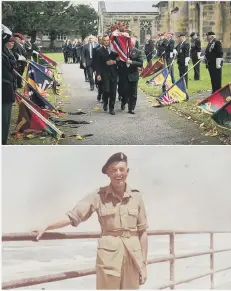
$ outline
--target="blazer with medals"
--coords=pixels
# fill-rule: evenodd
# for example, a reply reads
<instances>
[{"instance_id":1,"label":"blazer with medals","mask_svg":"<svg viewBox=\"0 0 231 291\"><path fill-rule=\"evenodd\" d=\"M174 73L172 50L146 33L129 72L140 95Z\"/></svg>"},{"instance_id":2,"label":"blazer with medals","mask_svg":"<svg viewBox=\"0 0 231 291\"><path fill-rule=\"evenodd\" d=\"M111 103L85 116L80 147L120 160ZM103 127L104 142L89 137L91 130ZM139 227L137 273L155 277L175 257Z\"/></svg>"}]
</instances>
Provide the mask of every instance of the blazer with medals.
<instances>
[{"instance_id":1,"label":"blazer with medals","mask_svg":"<svg viewBox=\"0 0 231 291\"><path fill-rule=\"evenodd\" d=\"M209 42L205 52L205 56L207 64L208 67L212 67L216 68L216 59L219 58L223 58L223 51L222 47L221 42L214 38L213 40Z\"/></svg>"},{"instance_id":2,"label":"blazer with medals","mask_svg":"<svg viewBox=\"0 0 231 291\"><path fill-rule=\"evenodd\" d=\"M190 57L190 45L188 41L186 39L183 43L179 43L176 47L177 53L178 51L177 57L177 61L178 65L185 66L185 59L189 57Z\"/></svg>"},{"instance_id":3,"label":"blazer with medals","mask_svg":"<svg viewBox=\"0 0 231 291\"><path fill-rule=\"evenodd\" d=\"M121 74L121 78L128 78L129 82L137 82L139 79L139 73L138 68L143 66L143 63L141 51L134 47L131 51L130 53L130 57L129 57L132 62L133 63L128 66L125 62L121 62L121 68L120 70Z\"/></svg>"},{"instance_id":4,"label":"blazer with medals","mask_svg":"<svg viewBox=\"0 0 231 291\"><path fill-rule=\"evenodd\" d=\"M116 61L116 59L118 55L117 53L110 50L110 55L107 48L103 46L97 50L97 63L96 72L97 76L100 75L102 79L102 81L106 80L110 80L117 81L117 74L118 76L117 69L117 63L112 65L107 65L106 61L112 60Z\"/></svg>"}]
</instances>

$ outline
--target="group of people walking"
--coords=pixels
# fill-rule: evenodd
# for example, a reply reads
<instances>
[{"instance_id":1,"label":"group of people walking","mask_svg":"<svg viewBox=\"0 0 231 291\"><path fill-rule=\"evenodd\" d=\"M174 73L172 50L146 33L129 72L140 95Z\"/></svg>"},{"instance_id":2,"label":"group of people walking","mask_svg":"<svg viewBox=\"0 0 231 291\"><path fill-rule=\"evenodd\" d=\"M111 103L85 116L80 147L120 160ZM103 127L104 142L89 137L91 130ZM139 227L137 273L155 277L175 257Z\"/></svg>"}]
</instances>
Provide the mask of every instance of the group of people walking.
<instances>
[{"instance_id":1,"label":"group of people walking","mask_svg":"<svg viewBox=\"0 0 231 291\"><path fill-rule=\"evenodd\" d=\"M72 42L69 38L68 40L65 40L62 45L62 49L64 57L64 61L69 64L72 63L78 63L80 62L81 50L81 49L83 45L81 39L76 39L73 41Z\"/></svg>"}]
</instances>

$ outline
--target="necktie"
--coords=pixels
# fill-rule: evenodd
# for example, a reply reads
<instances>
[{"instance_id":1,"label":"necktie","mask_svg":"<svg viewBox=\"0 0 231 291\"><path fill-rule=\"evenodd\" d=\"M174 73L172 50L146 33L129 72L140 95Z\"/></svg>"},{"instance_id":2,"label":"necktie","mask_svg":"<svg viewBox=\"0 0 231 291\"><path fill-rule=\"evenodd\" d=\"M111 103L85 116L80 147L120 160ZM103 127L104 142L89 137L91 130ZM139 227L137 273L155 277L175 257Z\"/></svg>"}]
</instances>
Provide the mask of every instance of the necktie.
<instances>
[{"instance_id":1,"label":"necktie","mask_svg":"<svg viewBox=\"0 0 231 291\"><path fill-rule=\"evenodd\" d=\"M90 58L92 58L92 44L90 42Z\"/></svg>"}]
</instances>

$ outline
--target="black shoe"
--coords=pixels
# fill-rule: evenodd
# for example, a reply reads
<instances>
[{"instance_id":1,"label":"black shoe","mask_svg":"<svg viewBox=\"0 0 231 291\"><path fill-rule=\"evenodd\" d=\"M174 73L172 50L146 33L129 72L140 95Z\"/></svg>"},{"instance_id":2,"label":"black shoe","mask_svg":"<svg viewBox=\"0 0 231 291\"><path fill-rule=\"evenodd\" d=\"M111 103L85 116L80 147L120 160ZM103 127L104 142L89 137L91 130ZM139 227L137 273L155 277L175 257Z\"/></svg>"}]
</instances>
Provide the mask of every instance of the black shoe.
<instances>
[{"instance_id":1,"label":"black shoe","mask_svg":"<svg viewBox=\"0 0 231 291\"><path fill-rule=\"evenodd\" d=\"M125 110L125 105L123 104L121 104L121 110Z\"/></svg>"},{"instance_id":2,"label":"black shoe","mask_svg":"<svg viewBox=\"0 0 231 291\"><path fill-rule=\"evenodd\" d=\"M115 111L114 110L110 110L110 114L113 115L115 115Z\"/></svg>"},{"instance_id":3,"label":"black shoe","mask_svg":"<svg viewBox=\"0 0 231 291\"><path fill-rule=\"evenodd\" d=\"M97 101L101 101L101 96L99 94L97 97Z\"/></svg>"},{"instance_id":4,"label":"black shoe","mask_svg":"<svg viewBox=\"0 0 231 291\"><path fill-rule=\"evenodd\" d=\"M94 86L91 86L90 89L90 91L94 91Z\"/></svg>"},{"instance_id":5,"label":"black shoe","mask_svg":"<svg viewBox=\"0 0 231 291\"><path fill-rule=\"evenodd\" d=\"M88 79L85 79L85 82L88 82Z\"/></svg>"},{"instance_id":6,"label":"black shoe","mask_svg":"<svg viewBox=\"0 0 231 291\"><path fill-rule=\"evenodd\" d=\"M132 110L129 110L128 113L130 114L134 114L136 113Z\"/></svg>"},{"instance_id":7,"label":"black shoe","mask_svg":"<svg viewBox=\"0 0 231 291\"><path fill-rule=\"evenodd\" d=\"M107 105L104 105L103 108L104 111L106 112L108 109Z\"/></svg>"}]
</instances>

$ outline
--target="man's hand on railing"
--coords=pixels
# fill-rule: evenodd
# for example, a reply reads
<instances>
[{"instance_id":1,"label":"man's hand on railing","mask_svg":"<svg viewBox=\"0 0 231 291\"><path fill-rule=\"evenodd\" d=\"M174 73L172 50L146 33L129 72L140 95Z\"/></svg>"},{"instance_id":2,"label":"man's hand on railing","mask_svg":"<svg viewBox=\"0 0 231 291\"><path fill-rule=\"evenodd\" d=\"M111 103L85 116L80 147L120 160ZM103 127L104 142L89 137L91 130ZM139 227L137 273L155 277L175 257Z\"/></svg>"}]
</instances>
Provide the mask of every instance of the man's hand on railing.
<instances>
[{"instance_id":1,"label":"man's hand on railing","mask_svg":"<svg viewBox=\"0 0 231 291\"><path fill-rule=\"evenodd\" d=\"M36 239L36 241L40 241L39 240L44 233L46 232L47 228L48 227L45 227L41 229L32 230L32 232L37 234Z\"/></svg>"}]
</instances>

